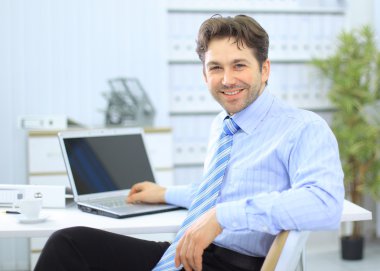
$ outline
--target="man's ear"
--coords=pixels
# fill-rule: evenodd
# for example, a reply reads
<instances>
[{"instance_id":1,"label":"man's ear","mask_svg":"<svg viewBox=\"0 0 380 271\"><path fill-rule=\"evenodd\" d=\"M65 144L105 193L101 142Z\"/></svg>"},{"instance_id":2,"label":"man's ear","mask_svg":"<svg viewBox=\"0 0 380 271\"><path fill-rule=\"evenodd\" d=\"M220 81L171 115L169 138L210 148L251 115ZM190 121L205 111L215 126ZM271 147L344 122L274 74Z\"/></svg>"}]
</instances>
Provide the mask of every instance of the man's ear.
<instances>
[{"instance_id":1,"label":"man's ear","mask_svg":"<svg viewBox=\"0 0 380 271\"><path fill-rule=\"evenodd\" d=\"M269 59L267 59L263 62L262 66L261 77L262 77L261 79L262 83L263 83L267 82L270 74L270 63Z\"/></svg>"}]
</instances>

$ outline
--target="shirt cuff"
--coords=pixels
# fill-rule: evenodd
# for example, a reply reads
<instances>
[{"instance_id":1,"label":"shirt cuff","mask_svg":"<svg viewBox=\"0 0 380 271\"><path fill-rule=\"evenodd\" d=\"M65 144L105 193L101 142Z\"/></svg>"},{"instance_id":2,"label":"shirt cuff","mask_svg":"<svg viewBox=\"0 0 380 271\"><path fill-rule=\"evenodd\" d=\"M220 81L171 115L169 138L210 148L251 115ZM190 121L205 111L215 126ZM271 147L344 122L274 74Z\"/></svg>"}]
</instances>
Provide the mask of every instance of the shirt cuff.
<instances>
[{"instance_id":1,"label":"shirt cuff","mask_svg":"<svg viewBox=\"0 0 380 271\"><path fill-rule=\"evenodd\" d=\"M190 201L189 188L187 185L182 185L178 186L171 186L167 187L165 195L165 199L166 203L183 207L188 208L189 208L190 203L188 202Z\"/></svg>"},{"instance_id":2,"label":"shirt cuff","mask_svg":"<svg viewBox=\"0 0 380 271\"><path fill-rule=\"evenodd\" d=\"M217 219L223 229L232 230L232 231L247 230L248 228L247 216L245 210L245 199L240 201L229 202L221 203L216 205L216 211Z\"/></svg>"}]
</instances>

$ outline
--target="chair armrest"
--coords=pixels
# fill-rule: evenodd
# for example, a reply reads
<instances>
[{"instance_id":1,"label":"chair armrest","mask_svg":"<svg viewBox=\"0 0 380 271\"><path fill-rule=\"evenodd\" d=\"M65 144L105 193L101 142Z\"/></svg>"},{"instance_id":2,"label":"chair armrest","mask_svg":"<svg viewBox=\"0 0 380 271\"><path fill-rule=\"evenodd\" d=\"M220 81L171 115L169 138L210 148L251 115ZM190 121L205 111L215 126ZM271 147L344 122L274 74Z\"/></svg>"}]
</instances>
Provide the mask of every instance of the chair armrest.
<instances>
[{"instance_id":1,"label":"chair armrest","mask_svg":"<svg viewBox=\"0 0 380 271\"><path fill-rule=\"evenodd\" d=\"M277 235L267 255L263 265L261 271L282 271L286 270L288 271L292 271L296 270L298 263L300 262L301 256L310 232L308 231L283 231Z\"/></svg>"}]
</instances>

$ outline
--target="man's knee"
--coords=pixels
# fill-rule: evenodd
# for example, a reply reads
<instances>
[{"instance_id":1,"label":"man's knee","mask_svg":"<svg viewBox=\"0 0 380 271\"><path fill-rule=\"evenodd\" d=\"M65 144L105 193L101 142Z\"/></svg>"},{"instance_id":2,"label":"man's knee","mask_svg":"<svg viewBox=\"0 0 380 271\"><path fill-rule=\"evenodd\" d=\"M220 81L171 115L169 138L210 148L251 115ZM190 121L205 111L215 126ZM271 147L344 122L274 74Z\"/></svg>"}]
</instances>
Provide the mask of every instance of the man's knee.
<instances>
[{"instance_id":1,"label":"man's knee","mask_svg":"<svg viewBox=\"0 0 380 271\"><path fill-rule=\"evenodd\" d=\"M82 235L80 234L84 232L89 228L81 226L77 226L79 227L74 227L62 229L55 231L48 239L44 249L54 250L56 248L61 249L65 246L70 246L70 243L77 238Z\"/></svg>"},{"instance_id":2,"label":"man's knee","mask_svg":"<svg viewBox=\"0 0 380 271\"><path fill-rule=\"evenodd\" d=\"M43 249L38 261L36 265L35 271L46 270L70 270L66 268L72 266L79 267L71 270L84 270L83 260L76 252L74 241L82 234L80 233L86 232L86 227L73 227L71 228L67 228L55 231L49 238Z\"/></svg>"}]
</instances>

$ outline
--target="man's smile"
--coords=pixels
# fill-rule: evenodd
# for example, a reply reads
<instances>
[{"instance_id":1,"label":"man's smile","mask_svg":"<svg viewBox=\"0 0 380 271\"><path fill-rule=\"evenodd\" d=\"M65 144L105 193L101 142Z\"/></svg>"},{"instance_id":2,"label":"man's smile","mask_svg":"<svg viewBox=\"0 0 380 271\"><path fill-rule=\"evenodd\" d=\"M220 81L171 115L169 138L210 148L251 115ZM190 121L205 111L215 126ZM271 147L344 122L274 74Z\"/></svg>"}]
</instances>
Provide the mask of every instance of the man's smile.
<instances>
[{"instance_id":1,"label":"man's smile","mask_svg":"<svg viewBox=\"0 0 380 271\"><path fill-rule=\"evenodd\" d=\"M224 94L230 96L236 95L243 91L245 89L240 89L236 90L225 90L221 92Z\"/></svg>"}]
</instances>

